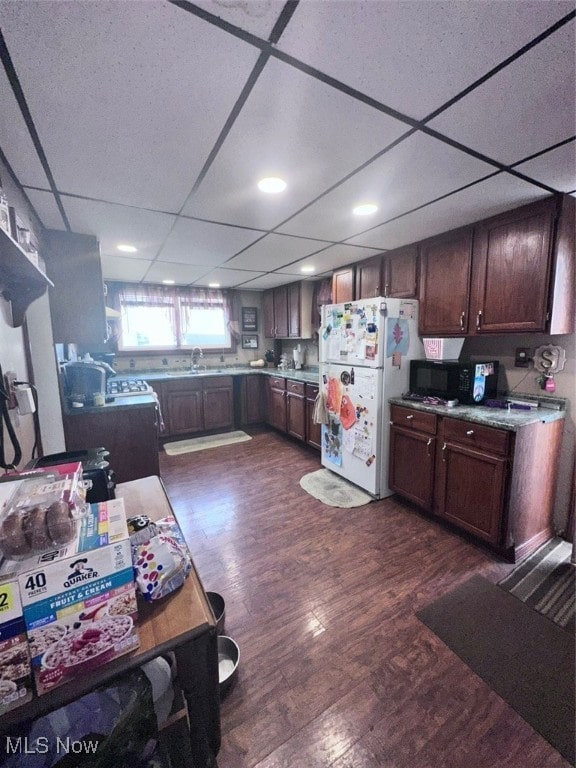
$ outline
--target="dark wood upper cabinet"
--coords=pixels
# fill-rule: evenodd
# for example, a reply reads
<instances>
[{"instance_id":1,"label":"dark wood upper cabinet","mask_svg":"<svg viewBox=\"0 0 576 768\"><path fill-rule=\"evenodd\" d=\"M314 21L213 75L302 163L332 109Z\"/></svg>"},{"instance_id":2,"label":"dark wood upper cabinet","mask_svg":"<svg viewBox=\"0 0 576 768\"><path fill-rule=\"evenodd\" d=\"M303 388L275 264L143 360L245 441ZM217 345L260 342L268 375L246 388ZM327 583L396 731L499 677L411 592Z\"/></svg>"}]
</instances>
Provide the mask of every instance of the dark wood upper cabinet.
<instances>
[{"instance_id":1,"label":"dark wood upper cabinet","mask_svg":"<svg viewBox=\"0 0 576 768\"><path fill-rule=\"evenodd\" d=\"M472 260L472 227L461 228L423 242L420 247L419 322L419 335L424 336L463 336L467 333L471 266Z\"/></svg>"},{"instance_id":2,"label":"dark wood upper cabinet","mask_svg":"<svg viewBox=\"0 0 576 768\"><path fill-rule=\"evenodd\" d=\"M263 325L263 330L265 338L275 338L274 303L273 290L268 290L263 293L262 303Z\"/></svg>"},{"instance_id":3,"label":"dark wood upper cabinet","mask_svg":"<svg viewBox=\"0 0 576 768\"><path fill-rule=\"evenodd\" d=\"M287 305L288 327L288 336L294 338L300 337L301 329L301 292L299 283L294 283L287 286Z\"/></svg>"},{"instance_id":4,"label":"dark wood upper cabinet","mask_svg":"<svg viewBox=\"0 0 576 768\"><path fill-rule=\"evenodd\" d=\"M382 295L393 298L417 298L418 268L418 247L415 243L414 244L385 253L382 260L382 276L384 289Z\"/></svg>"},{"instance_id":5,"label":"dark wood upper cabinet","mask_svg":"<svg viewBox=\"0 0 576 768\"><path fill-rule=\"evenodd\" d=\"M556 213L556 200L550 199L542 202L531 204L478 223L474 231L473 268L470 333L530 332L545 331L547 326L550 276L552 265L552 246Z\"/></svg>"},{"instance_id":6,"label":"dark wood upper cabinet","mask_svg":"<svg viewBox=\"0 0 576 768\"><path fill-rule=\"evenodd\" d=\"M355 298L358 299L372 298L384 295L382 277L382 255L379 254L356 264L356 283Z\"/></svg>"},{"instance_id":7,"label":"dark wood upper cabinet","mask_svg":"<svg viewBox=\"0 0 576 768\"><path fill-rule=\"evenodd\" d=\"M351 266L334 271L332 277L332 302L334 304L352 301L355 297L355 266Z\"/></svg>"},{"instance_id":8,"label":"dark wood upper cabinet","mask_svg":"<svg viewBox=\"0 0 576 768\"><path fill-rule=\"evenodd\" d=\"M54 343L74 343L96 349L106 343L107 331L104 289L98 240L92 236L48 229L45 233L45 259L47 274L54 283L54 288L49 291L50 308Z\"/></svg>"},{"instance_id":9,"label":"dark wood upper cabinet","mask_svg":"<svg viewBox=\"0 0 576 768\"><path fill-rule=\"evenodd\" d=\"M275 336L281 338L288 337L289 333L288 308L288 291L286 286L281 286L274 289L274 307L275 329Z\"/></svg>"}]
</instances>

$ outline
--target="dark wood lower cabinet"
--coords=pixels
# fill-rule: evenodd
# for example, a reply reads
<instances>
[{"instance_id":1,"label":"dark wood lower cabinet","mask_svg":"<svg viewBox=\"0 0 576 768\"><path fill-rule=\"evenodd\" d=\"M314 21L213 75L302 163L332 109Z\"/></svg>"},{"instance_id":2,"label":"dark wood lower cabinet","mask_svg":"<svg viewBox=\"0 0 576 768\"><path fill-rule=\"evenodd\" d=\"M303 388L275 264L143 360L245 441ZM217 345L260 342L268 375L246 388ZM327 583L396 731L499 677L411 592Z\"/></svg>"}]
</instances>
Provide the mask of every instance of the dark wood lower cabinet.
<instances>
[{"instance_id":1,"label":"dark wood lower cabinet","mask_svg":"<svg viewBox=\"0 0 576 768\"><path fill-rule=\"evenodd\" d=\"M321 425L314 422L314 417L313 419L316 398L319 391L319 386L307 383L305 388L306 434L306 440L307 444L316 449L321 451Z\"/></svg>"},{"instance_id":2,"label":"dark wood lower cabinet","mask_svg":"<svg viewBox=\"0 0 576 768\"><path fill-rule=\"evenodd\" d=\"M166 438L176 435L184 435L220 429L232 429L234 425L234 395L233 380L232 376L192 377L188 376L167 381L154 382L154 388L159 397L165 426L162 437Z\"/></svg>"},{"instance_id":3,"label":"dark wood lower cabinet","mask_svg":"<svg viewBox=\"0 0 576 768\"><path fill-rule=\"evenodd\" d=\"M389 482L392 489L418 506L492 546L511 561L520 560L554 535L553 518L555 491L563 429L563 419L547 423L541 421L519 427L514 431L484 425L393 404L391 410Z\"/></svg>"},{"instance_id":4,"label":"dark wood lower cabinet","mask_svg":"<svg viewBox=\"0 0 576 768\"><path fill-rule=\"evenodd\" d=\"M390 432L390 454L389 485L391 489L399 493L427 511L432 511L433 505L434 472L435 460L436 438L426 433L411 431L401 426L392 425Z\"/></svg>"},{"instance_id":5,"label":"dark wood lower cabinet","mask_svg":"<svg viewBox=\"0 0 576 768\"><path fill-rule=\"evenodd\" d=\"M279 430L286 432L287 425L286 416L286 380L282 377L273 376L268 379L267 400L267 423Z\"/></svg>"},{"instance_id":6,"label":"dark wood lower cabinet","mask_svg":"<svg viewBox=\"0 0 576 768\"><path fill-rule=\"evenodd\" d=\"M110 453L108 460L119 483L159 474L158 437L157 409L154 403L143 405L137 405L100 408L63 416L66 450L72 451L98 447L105 447Z\"/></svg>"},{"instance_id":7,"label":"dark wood lower cabinet","mask_svg":"<svg viewBox=\"0 0 576 768\"><path fill-rule=\"evenodd\" d=\"M305 397L305 383L288 380L286 394L286 431L292 436L300 440L305 441L306 437Z\"/></svg>"}]
</instances>

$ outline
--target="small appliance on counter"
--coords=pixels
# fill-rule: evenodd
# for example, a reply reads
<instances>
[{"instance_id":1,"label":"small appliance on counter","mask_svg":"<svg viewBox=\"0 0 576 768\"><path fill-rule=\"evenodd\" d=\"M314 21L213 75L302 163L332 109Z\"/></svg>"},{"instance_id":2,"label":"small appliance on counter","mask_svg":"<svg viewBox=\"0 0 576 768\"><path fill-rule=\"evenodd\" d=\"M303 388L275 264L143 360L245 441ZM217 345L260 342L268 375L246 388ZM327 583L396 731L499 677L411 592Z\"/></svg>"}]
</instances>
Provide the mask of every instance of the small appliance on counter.
<instances>
[{"instance_id":1,"label":"small appliance on counter","mask_svg":"<svg viewBox=\"0 0 576 768\"><path fill-rule=\"evenodd\" d=\"M103 447L59 453L44 456L33 460L26 465L26 469L37 469L75 462L81 462L83 479L92 482L91 488L87 492L86 502L93 503L115 499L115 473L110 467L107 459L109 452Z\"/></svg>"},{"instance_id":2,"label":"small appliance on counter","mask_svg":"<svg viewBox=\"0 0 576 768\"><path fill-rule=\"evenodd\" d=\"M107 363L102 361L98 362L91 359L88 360L64 363L61 368L64 379L63 381L64 391L71 405L75 403L82 405L92 405L103 404L106 396L106 383L108 378L115 375L114 369Z\"/></svg>"},{"instance_id":3,"label":"small appliance on counter","mask_svg":"<svg viewBox=\"0 0 576 768\"><path fill-rule=\"evenodd\" d=\"M456 400L462 405L481 405L488 399L495 399L497 395L497 389L499 365L499 361L464 362L420 359L410 361L409 393L413 395L437 398L448 401Z\"/></svg>"}]
</instances>

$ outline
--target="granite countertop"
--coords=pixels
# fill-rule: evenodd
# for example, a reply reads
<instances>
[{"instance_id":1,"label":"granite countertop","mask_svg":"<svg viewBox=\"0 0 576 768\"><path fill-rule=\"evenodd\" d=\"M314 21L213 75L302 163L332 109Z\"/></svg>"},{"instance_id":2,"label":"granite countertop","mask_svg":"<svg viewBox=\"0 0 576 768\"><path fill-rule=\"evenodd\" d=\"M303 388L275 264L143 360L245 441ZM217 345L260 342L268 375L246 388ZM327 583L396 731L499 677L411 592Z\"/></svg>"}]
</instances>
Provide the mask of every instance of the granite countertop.
<instances>
[{"instance_id":1,"label":"granite countertop","mask_svg":"<svg viewBox=\"0 0 576 768\"><path fill-rule=\"evenodd\" d=\"M452 407L433 405L412 401L405 400L399 397L390 399L389 403L448 417L508 430L515 431L524 426L540 422L546 423L564 419L566 415L566 401L560 398L540 398L528 395L516 396L520 399L543 403L539 407L528 410L505 409L476 406L459 405Z\"/></svg>"},{"instance_id":2,"label":"granite countertop","mask_svg":"<svg viewBox=\"0 0 576 768\"><path fill-rule=\"evenodd\" d=\"M150 405L156 405L157 400L154 394L150 395L145 395L127 396L119 397L101 406L84 406L76 408L65 406L64 411L67 416L73 416L85 413L102 413L111 409L128 408L133 409L137 408L150 407Z\"/></svg>"},{"instance_id":3,"label":"granite countertop","mask_svg":"<svg viewBox=\"0 0 576 768\"><path fill-rule=\"evenodd\" d=\"M255 368L239 366L237 367L208 369L197 372L192 372L188 370L156 371L135 371L118 373L115 379L142 379L150 383L157 381L167 381L182 378L196 378L261 374L279 376L290 379L304 382L317 384L319 380L319 373L317 368L312 367L299 370L292 369L284 370L277 368Z\"/></svg>"}]
</instances>

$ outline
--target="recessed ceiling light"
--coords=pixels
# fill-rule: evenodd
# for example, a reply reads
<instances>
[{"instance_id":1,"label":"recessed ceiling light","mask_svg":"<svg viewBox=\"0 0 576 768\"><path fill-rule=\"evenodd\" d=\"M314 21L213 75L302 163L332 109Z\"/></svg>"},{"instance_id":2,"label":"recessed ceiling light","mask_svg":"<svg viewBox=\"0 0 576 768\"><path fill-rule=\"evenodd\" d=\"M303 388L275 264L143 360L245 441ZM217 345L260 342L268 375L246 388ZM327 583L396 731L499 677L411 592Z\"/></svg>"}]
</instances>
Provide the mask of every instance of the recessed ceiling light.
<instances>
[{"instance_id":1,"label":"recessed ceiling light","mask_svg":"<svg viewBox=\"0 0 576 768\"><path fill-rule=\"evenodd\" d=\"M118 244L117 247L118 250L124 252L128 253L132 253L137 252L137 248L131 245L127 244Z\"/></svg>"},{"instance_id":2,"label":"recessed ceiling light","mask_svg":"<svg viewBox=\"0 0 576 768\"><path fill-rule=\"evenodd\" d=\"M312 273L315 271L315 267L313 266L302 266L301 268L301 272L304 273Z\"/></svg>"},{"instance_id":3,"label":"recessed ceiling light","mask_svg":"<svg viewBox=\"0 0 576 768\"><path fill-rule=\"evenodd\" d=\"M361 204L357 206L353 209L353 213L360 216L373 214L378 210L378 206L372 203L364 203L366 204Z\"/></svg>"},{"instance_id":4,"label":"recessed ceiling light","mask_svg":"<svg viewBox=\"0 0 576 768\"><path fill-rule=\"evenodd\" d=\"M266 193L272 194L276 194L282 192L286 188L287 184L283 179L276 177L269 177L261 179L258 183L258 188L262 191Z\"/></svg>"},{"instance_id":5,"label":"recessed ceiling light","mask_svg":"<svg viewBox=\"0 0 576 768\"><path fill-rule=\"evenodd\" d=\"M175 280L171 279L166 279L162 280L162 283L167 285L171 285L175 284Z\"/></svg>"},{"instance_id":6,"label":"recessed ceiling light","mask_svg":"<svg viewBox=\"0 0 576 768\"><path fill-rule=\"evenodd\" d=\"M209 282L208 287L213 288L218 288L220 287L220 283L214 282L215 283L210 283Z\"/></svg>"}]
</instances>

